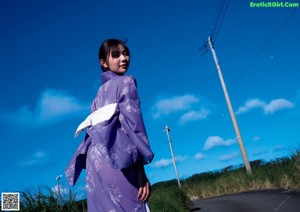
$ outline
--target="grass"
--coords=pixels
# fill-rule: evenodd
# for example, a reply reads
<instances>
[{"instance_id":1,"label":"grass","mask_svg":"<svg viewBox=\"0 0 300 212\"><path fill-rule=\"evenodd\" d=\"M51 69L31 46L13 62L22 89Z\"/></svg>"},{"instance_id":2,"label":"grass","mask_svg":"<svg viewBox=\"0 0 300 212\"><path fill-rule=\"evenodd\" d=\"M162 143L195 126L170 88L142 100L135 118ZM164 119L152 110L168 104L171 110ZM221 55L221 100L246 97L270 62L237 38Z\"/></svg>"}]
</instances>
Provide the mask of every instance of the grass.
<instances>
[{"instance_id":1,"label":"grass","mask_svg":"<svg viewBox=\"0 0 300 212\"><path fill-rule=\"evenodd\" d=\"M269 162L265 162L261 160L257 160L250 163L252 168L252 176L247 175L244 167L227 167L224 169L219 171L197 174L187 179L182 181L183 189L189 197L205 198L222 195L254 190L265 189L278 189L282 188L287 189L293 189L300 190L300 151L298 150L292 153L290 157L280 158Z\"/></svg>"},{"instance_id":2,"label":"grass","mask_svg":"<svg viewBox=\"0 0 300 212\"><path fill-rule=\"evenodd\" d=\"M180 212L189 211L190 203L190 198L198 199L236 193L247 191L263 189L293 189L300 190L300 150L295 150L290 156L277 159L272 161L266 162L262 160L258 160L250 162L253 174L251 176L247 175L244 166L239 166L235 167L231 166L218 171L196 174L184 180L181 180L182 189L179 189L176 180L156 183L152 187L152 194L149 200L152 212ZM64 203L62 208L57 193L51 189L47 187L47 195L39 189L36 193L28 192L21 192L21 211L29 211L33 212L38 211L67 211L82 212L87 211L86 200L76 202L76 193L69 192L68 196L63 197Z\"/></svg>"},{"instance_id":3,"label":"grass","mask_svg":"<svg viewBox=\"0 0 300 212\"><path fill-rule=\"evenodd\" d=\"M60 202L60 200L59 196L57 192L48 187L46 187L46 194L39 186L38 191L34 192L30 191L21 192L21 200L20 206L21 210L19 211L30 212L50 212L63 211L82 212L86 212L87 210L86 202L84 201L76 201L76 193L74 193L70 190L67 196L63 195L61 196L62 200L62 202Z\"/></svg>"},{"instance_id":4,"label":"grass","mask_svg":"<svg viewBox=\"0 0 300 212\"><path fill-rule=\"evenodd\" d=\"M152 193L150 198L149 201L151 207L151 211L172 212L176 211L177 212L185 212L190 206L190 202L187 195L186 194L183 190L178 188L177 181L173 180L167 182L154 184L152 187Z\"/></svg>"}]
</instances>

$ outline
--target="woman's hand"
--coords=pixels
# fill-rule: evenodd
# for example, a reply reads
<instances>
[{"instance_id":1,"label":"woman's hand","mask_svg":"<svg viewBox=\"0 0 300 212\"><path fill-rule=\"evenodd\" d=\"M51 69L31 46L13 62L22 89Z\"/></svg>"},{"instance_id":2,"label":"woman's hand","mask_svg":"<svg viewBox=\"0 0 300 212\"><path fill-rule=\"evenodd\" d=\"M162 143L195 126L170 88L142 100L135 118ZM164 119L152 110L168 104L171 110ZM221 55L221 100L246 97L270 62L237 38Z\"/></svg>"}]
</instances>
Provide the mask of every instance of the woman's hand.
<instances>
[{"instance_id":1,"label":"woman's hand","mask_svg":"<svg viewBox=\"0 0 300 212\"><path fill-rule=\"evenodd\" d=\"M138 194L138 198L143 202L145 202L150 196L150 183L147 181L145 185L145 186L139 188Z\"/></svg>"},{"instance_id":2,"label":"woman's hand","mask_svg":"<svg viewBox=\"0 0 300 212\"><path fill-rule=\"evenodd\" d=\"M145 172L144 167L142 164L137 163L136 165L138 174L138 183L139 187L138 192L138 198L143 202L147 201L150 196L151 191L150 186L150 184L148 180Z\"/></svg>"}]
</instances>

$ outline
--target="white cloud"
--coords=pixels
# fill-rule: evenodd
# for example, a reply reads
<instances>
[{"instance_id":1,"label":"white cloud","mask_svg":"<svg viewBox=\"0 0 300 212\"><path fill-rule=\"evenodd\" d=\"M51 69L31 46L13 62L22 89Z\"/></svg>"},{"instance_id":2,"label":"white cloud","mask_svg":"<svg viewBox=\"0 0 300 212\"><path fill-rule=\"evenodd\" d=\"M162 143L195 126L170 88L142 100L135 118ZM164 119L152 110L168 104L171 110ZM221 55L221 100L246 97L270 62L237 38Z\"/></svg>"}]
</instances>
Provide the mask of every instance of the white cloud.
<instances>
[{"instance_id":1,"label":"white cloud","mask_svg":"<svg viewBox=\"0 0 300 212\"><path fill-rule=\"evenodd\" d=\"M150 164L151 167L159 168L164 167L166 167L172 164L173 163L172 159L163 159L165 158L161 159L158 161L153 162L155 163Z\"/></svg>"},{"instance_id":2,"label":"white cloud","mask_svg":"<svg viewBox=\"0 0 300 212\"><path fill-rule=\"evenodd\" d=\"M61 196L63 197L65 197L63 196L68 197L70 192L70 189L66 188L63 188L61 185L59 188ZM58 193L58 185L55 185L52 189L53 192Z\"/></svg>"},{"instance_id":3,"label":"white cloud","mask_svg":"<svg viewBox=\"0 0 300 212\"><path fill-rule=\"evenodd\" d=\"M191 105L198 102L199 100L198 98L193 95L184 95L182 96L178 96L171 98L162 99L157 102L154 106L154 110L153 115L152 113L153 118L158 118L162 116L160 115L167 115L171 113L186 110L192 107L191 106Z\"/></svg>"},{"instance_id":4,"label":"white cloud","mask_svg":"<svg viewBox=\"0 0 300 212\"><path fill-rule=\"evenodd\" d=\"M264 149L259 149L255 151L254 150L253 156L258 156L263 155L268 153L268 150Z\"/></svg>"},{"instance_id":5,"label":"white cloud","mask_svg":"<svg viewBox=\"0 0 300 212\"><path fill-rule=\"evenodd\" d=\"M267 103L261 100L257 99L251 99L247 101L246 102L243 106L239 107L239 108L236 112L236 114L240 114L245 113L255 108L260 108L262 109L264 114L269 115L267 114L272 114L280 110L285 109L293 108L294 107L294 103L282 98L278 99L276 99L269 102L271 103Z\"/></svg>"},{"instance_id":6,"label":"white cloud","mask_svg":"<svg viewBox=\"0 0 300 212\"><path fill-rule=\"evenodd\" d=\"M44 164L48 161L48 154L46 152L42 151L38 151L31 155L31 156L24 159L18 162L17 165L18 167L25 168L29 167L36 166Z\"/></svg>"},{"instance_id":7,"label":"white cloud","mask_svg":"<svg viewBox=\"0 0 300 212\"><path fill-rule=\"evenodd\" d=\"M282 109L287 109L295 107L293 106L295 105L291 102L287 100L283 99L275 99L277 100L272 100L269 104L265 106L264 111L265 114L273 114L273 113Z\"/></svg>"},{"instance_id":8,"label":"white cloud","mask_svg":"<svg viewBox=\"0 0 300 212\"><path fill-rule=\"evenodd\" d=\"M234 139L229 139L225 140L218 136L210 136L210 138L209 136L205 142L204 149L207 150L211 149L215 147L222 146L230 146L238 142Z\"/></svg>"},{"instance_id":9,"label":"white cloud","mask_svg":"<svg viewBox=\"0 0 300 212\"><path fill-rule=\"evenodd\" d=\"M40 159L45 158L47 154L45 152L41 151L36 151L38 152L35 152L33 156L35 157L33 158Z\"/></svg>"},{"instance_id":10,"label":"white cloud","mask_svg":"<svg viewBox=\"0 0 300 212\"><path fill-rule=\"evenodd\" d=\"M179 124L183 125L187 123L188 122L204 119L209 115L210 111L206 109L202 109L199 111L195 111L193 110L184 114L185 115L182 115L179 121Z\"/></svg>"},{"instance_id":11,"label":"white cloud","mask_svg":"<svg viewBox=\"0 0 300 212\"><path fill-rule=\"evenodd\" d=\"M205 158L206 156L202 153L198 153L194 156L195 160L201 160Z\"/></svg>"},{"instance_id":12,"label":"white cloud","mask_svg":"<svg viewBox=\"0 0 300 212\"><path fill-rule=\"evenodd\" d=\"M275 145L273 149L273 152L277 152L280 151L285 150L285 147L281 145Z\"/></svg>"},{"instance_id":13,"label":"white cloud","mask_svg":"<svg viewBox=\"0 0 300 212\"><path fill-rule=\"evenodd\" d=\"M231 154L230 154L219 157L219 160L223 162L230 161L240 157L240 154L238 153L233 153Z\"/></svg>"},{"instance_id":14,"label":"white cloud","mask_svg":"<svg viewBox=\"0 0 300 212\"><path fill-rule=\"evenodd\" d=\"M261 140L262 139L258 136L254 136L252 140L253 142L257 142Z\"/></svg>"},{"instance_id":15,"label":"white cloud","mask_svg":"<svg viewBox=\"0 0 300 212\"><path fill-rule=\"evenodd\" d=\"M72 191L72 189L68 188L64 188L62 183L61 182L59 189L62 200L63 203L68 202L70 197L71 192L76 201L81 200L85 198L87 198L86 197L85 186L83 191L80 187L76 189L76 192ZM52 192L54 192L57 196L58 194L58 185L54 185L56 186L52 187Z\"/></svg>"},{"instance_id":16,"label":"white cloud","mask_svg":"<svg viewBox=\"0 0 300 212\"><path fill-rule=\"evenodd\" d=\"M75 113L82 110L83 106L81 102L76 98L75 97L70 95L65 92L51 89L44 91L41 96L38 107L39 117L42 121L52 119L56 117L64 116Z\"/></svg>"},{"instance_id":17,"label":"white cloud","mask_svg":"<svg viewBox=\"0 0 300 212\"><path fill-rule=\"evenodd\" d=\"M64 91L53 89L45 89L41 94L37 104L34 109L30 109L27 105L22 106L21 108L14 112L0 112L0 118L6 122L14 125L18 125L28 127L36 127L41 125L55 123L62 120L84 113L88 113L88 104L81 102L80 100Z\"/></svg>"},{"instance_id":18,"label":"white cloud","mask_svg":"<svg viewBox=\"0 0 300 212\"><path fill-rule=\"evenodd\" d=\"M150 164L151 167L158 168L166 167L172 165L173 165L173 160L171 158L167 159L163 158L164 159L161 159ZM181 155L175 157L175 159L176 163L181 162L187 159L187 156L179 156Z\"/></svg>"},{"instance_id":19,"label":"white cloud","mask_svg":"<svg viewBox=\"0 0 300 212\"><path fill-rule=\"evenodd\" d=\"M247 112L252 109L255 108L264 108L266 104L266 103L258 99L250 99L252 100L247 100L245 104L244 105L244 106L239 107L238 112L237 110L236 114L239 114Z\"/></svg>"}]
</instances>

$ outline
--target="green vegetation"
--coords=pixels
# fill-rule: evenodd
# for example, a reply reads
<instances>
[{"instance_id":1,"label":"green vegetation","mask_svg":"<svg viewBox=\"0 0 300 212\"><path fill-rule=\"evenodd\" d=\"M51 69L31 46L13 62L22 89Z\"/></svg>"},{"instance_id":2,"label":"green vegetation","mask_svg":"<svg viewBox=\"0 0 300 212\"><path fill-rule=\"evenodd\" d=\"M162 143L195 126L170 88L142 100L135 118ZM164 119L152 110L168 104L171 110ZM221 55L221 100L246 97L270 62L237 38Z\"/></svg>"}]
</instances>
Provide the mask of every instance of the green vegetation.
<instances>
[{"instance_id":1,"label":"green vegetation","mask_svg":"<svg viewBox=\"0 0 300 212\"><path fill-rule=\"evenodd\" d=\"M57 192L48 187L46 189L48 194L45 194L39 187L37 192L32 192L28 191L24 192L21 192L21 201L20 206L21 210L19 211L30 212L50 212L63 211L82 212L86 212L87 210L86 201L82 200L83 201L76 201L76 194L75 194L70 190L69 194L67 196L63 195L61 196L61 200Z\"/></svg>"},{"instance_id":2,"label":"green vegetation","mask_svg":"<svg viewBox=\"0 0 300 212\"><path fill-rule=\"evenodd\" d=\"M242 166L235 167L231 166L218 171L196 174L184 180L181 180L181 190L178 189L177 181L175 180L157 183L153 185L153 194L150 199L152 212L161 211L165 212L172 211L189 211L188 208L190 199L199 199L242 192L247 191L263 189L293 189L300 190L300 150L295 150L290 157L286 157L267 162L261 160L257 160L250 163L252 168L252 176L247 175L244 167ZM181 208L178 210L172 210L175 208Z\"/></svg>"},{"instance_id":3,"label":"green vegetation","mask_svg":"<svg viewBox=\"0 0 300 212\"><path fill-rule=\"evenodd\" d=\"M266 189L300 189L300 150L295 150L290 157L286 157L267 162L260 160L250 162L252 169L252 176L247 175L244 167L240 166L234 167L231 166L219 171L209 172L194 175L180 182L183 188L179 189L176 180L156 183L152 187L152 194L149 200L151 207L151 211L156 212L180 212L189 211L190 199L198 199L253 190ZM47 188L49 194L45 195L40 190L35 194L28 192L21 192L21 211L75 211L86 211L86 201L84 200L77 202L75 200L76 194L70 192L68 197L63 197L63 205L61 208L58 194L49 188Z\"/></svg>"},{"instance_id":4,"label":"green vegetation","mask_svg":"<svg viewBox=\"0 0 300 212\"><path fill-rule=\"evenodd\" d=\"M236 167L228 167L220 171L210 172L200 174L196 174L189 178L182 181L183 189L189 197L205 198L222 195L254 190L265 189L277 189L281 188L290 189L300 189L300 151L296 150L290 157L286 157L267 162L261 160L257 160L250 163L252 168L252 176L247 175L244 166Z\"/></svg>"},{"instance_id":5,"label":"green vegetation","mask_svg":"<svg viewBox=\"0 0 300 212\"><path fill-rule=\"evenodd\" d=\"M166 212L183 212L188 211L189 205L190 207L190 202L188 197L183 190L178 188L178 186L177 181L173 180L171 181L154 184L152 187L152 193L150 198L149 201L151 207L151 211Z\"/></svg>"}]
</instances>

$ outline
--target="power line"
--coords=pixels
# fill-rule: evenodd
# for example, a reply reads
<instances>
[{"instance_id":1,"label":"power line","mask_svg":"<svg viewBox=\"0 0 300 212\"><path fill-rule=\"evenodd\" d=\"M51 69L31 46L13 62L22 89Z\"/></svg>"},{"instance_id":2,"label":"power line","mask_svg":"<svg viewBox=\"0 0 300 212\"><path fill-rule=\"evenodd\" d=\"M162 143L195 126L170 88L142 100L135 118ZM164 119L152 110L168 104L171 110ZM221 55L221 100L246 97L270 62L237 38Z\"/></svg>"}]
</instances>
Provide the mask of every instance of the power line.
<instances>
[{"instance_id":1,"label":"power line","mask_svg":"<svg viewBox=\"0 0 300 212\"><path fill-rule=\"evenodd\" d=\"M241 77L248 69L257 59L267 47L276 36L283 28L287 23L298 8L296 8L284 21L279 27L272 35L270 38L254 58L239 75L230 85L230 87L238 80L241 78ZM216 41L216 39L222 24L224 20L224 18L228 9L229 4L230 0L227 4L225 10L221 19L220 19L224 6L223 0L222 1L216 20L215 18L215 24L211 34L214 36L214 41ZM251 168L249 164L247 156L245 157L244 158L245 152L245 150L242 151L246 169L248 174L251 174ZM205 51L201 56L207 52L207 43L204 43L199 49L200 53L201 52ZM217 62L216 57L214 54L212 41L211 40L209 36L210 47L216 61L217 67L218 69L218 60ZM243 148L243 145L241 141L240 143L241 137L239 133L238 127L235 127L235 128L236 133L241 147L241 143ZM230 112L233 118L233 123L235 123L235 118L234 113L230 105L229 108L231 108ZM225 98L227 93L227 89L226 88L224 92L225 94ZM215 101L217 101L221 98L219 98ZM223 84L222 82L222 86L224 87ZM229 99L229 97L225 99ZM243 149L242 147L241 150ZM230 99L229 102L230 103Z\"/></svg>"},{"instance_id":2,"label":"power line","mask_svg":"<svg viewBox=\"0 0 300 212\"><path fill-rule=\"evenodd\" d=\"M223 0L219 2L219 5L216 9L213 21L211 26L211 30L210 35L212 35L214 30L215 30L215 27L218 19L219 19L221 9L222 7L223 2L224 4L224 0Z\"/></svg>"},{"instance_id":3,"label":"power line","mask_svg":"<svg viewBox=\"0 0 300 212\"><path fill-rule=\"evenodd\" d=\"M268 40L266 43L259 51L254 57L246 66L239 74L230 84L228 87L229 90L242 76L250 67L258 58L269 45L271 42L283 28L288 22L295 13L296 12L298 8L297 8L293 10L283 22L272 35Z\"/></svg>"},{"instance_id":4,"label":"power line","mask_svg":"<svg viewBox=\"0 0 300 212\"><path fill-rule=\"evenodd\" d=\"M277 35L284 27L295 13L298 9L299 8L295 8L288 16L283 22L272 35L267 41L266 43L259 51L254 57L245 67L233 81L229 84L228 89L228 90L232 88L235 83L240 79L251 66L259 57ZM205 43L199 48L199 52L202 53L201 56L208 52L208 44L207 42L203 42ZM220 14L223 9L222 8L224 7L224 3L222 3L221 4L217 15L215 15L215 21L213 22L217 23L219 22L216 17L220 17ZM229 1L227 5L226 4L226 9L221 21L221 23L222 23L229 5ZM214 101L215 103L219 101L222 96L222 94L220 94L218 98ZM216 30L212 30L211 35L214 35ZM219 26L217 32L219 32L220 27ZM222 0L222 2L225 1L223 0ZM215 28L216 27L212 28L215 29ZM216 36L215 39L216 41ZM214 41L213 44L214 46Z\"/></svg>"},{"instance_id":5,"label":"power line","mask_svg":"<svg viewBox=\"0 0 300 212\"><path fill-rule=\"evenodd\" d=\"M227 12L230 2L230 0L228 0L225 10L223 13L223 15L220 21L219 22L219 23L216 30L215 29L215 33L214 34L216 35L211 35L211 36L214 41L215 44L216 42L216 40L222 25L224 20L224 18ZM222 8L222 12L224 7L224 5Z\"/></svg>"},{"instance_id":6,"label":"power line","mask_svg":"<svg viewBox=\"0 0 300 212\"><path fill-rule=\"evenodd\" d=\"M215 43L218 35L221 28L226 14L228 10L228 8L230 4L230 0L228 0L226 3L226 0L221 0L220 5L219 3L219 8L215 14L210 35L210 36L212 39L213 44ZM200 54L201 52L201 57L209 51L209 46L207 41L204 41L204 43L199 49Z\"/></svg>"}]
</instances>

